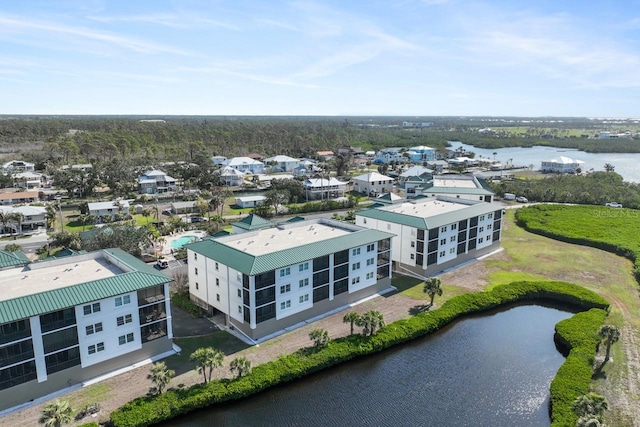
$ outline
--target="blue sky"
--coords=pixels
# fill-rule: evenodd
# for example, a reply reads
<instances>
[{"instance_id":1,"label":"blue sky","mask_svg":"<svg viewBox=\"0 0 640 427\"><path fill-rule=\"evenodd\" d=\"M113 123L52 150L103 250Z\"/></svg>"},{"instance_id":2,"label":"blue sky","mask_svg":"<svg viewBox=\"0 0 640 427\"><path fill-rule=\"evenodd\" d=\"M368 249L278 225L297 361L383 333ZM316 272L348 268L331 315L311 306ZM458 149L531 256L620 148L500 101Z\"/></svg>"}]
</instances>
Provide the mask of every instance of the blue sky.
<instances>
[{"instance_id":1,"label":"blue sky","mask_svg":"<svg viewBox=\"0 0 640 427\"><path fill-rule=\"evenodd\" d=\"M235 115L384 115L417 116L446 115L640 117L640 5L637 0L561 1L364 0L342 1L202 1L0 0L0 114L164 114Z\"/></svg>"}]
</instances>

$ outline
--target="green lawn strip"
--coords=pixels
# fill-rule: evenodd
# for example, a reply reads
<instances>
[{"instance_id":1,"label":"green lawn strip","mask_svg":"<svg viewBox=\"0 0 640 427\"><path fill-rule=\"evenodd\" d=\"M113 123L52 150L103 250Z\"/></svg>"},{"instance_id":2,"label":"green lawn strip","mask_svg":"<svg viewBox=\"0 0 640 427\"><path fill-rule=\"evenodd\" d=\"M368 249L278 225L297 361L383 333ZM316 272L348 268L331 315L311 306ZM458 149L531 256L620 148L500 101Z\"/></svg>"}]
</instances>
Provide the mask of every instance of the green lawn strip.
<instances>
[{"instance_id":1,"label":"green lawn strip","mask_svg":"<svg viewBox=\"0 0 640 427\"><path fill-rule=\"evenodd\" d=\"M607 301L593 292L573 284L558 282L519 282L496 287L490 292L469 293L452 298L436 310L421 313L413 317L394 322L372 337L364 337L360 334L334 340L325 349L313 350L306 348L255 367L250 374L240 379L233 380L225 379L196 385L188 389L172 389L157 397L144 397L133 400L110 414L113 427L152 425L199 408L249 396L276 385L300 378L336 364L388 348L434 332L467 314L482 312L503 305L530 301L551 300L572 305L585 310L608 307ZM577 396L587 391L582 391L585 381L588 387L591 371L587 372L588 378L584 379L583 358L568 358L574 369L564 369L571 375L561 377L556 387L566 399L571 395ZM185 340L176 340L183 348L183 357L192 350L201 346L201 342ZM574 345L572 337L564 337L565 342ZM595 331L600 325L590 324L589 329ZM591 358L595 353L595 346L591 350ZM605 318L603 310L594 310L602 313L601 317ZM559 427L570 424L553 424ZM556 407L562 409L562 401Z\"/></svg>"},{"instance_id":2,"label":"green lawn strip","mask_svg":"<svg viewBox=\"0 0 640 427\"><path fill-rule=\"evenodd\" d=\"M174 343L181 347L181 352L164 360L169 368L177 371L175 372L184 372L186 366L193 370L193 363L189 361L190 355L197 349L203 347L213 347L220 350L227 355L235 353L248 347L247 345L232 335L225 331L218 331L211 334L196 337L178 338L174 338Z\"/></svg>"},{"instance_id":3,"label":"green lawn strip","mask_svg":"<svg viewBox=\"0 0 640 427\"><path fill-rule=\"evenodd\" d=\"M113 395L111 385L105 382L99 382L82 389L81 391L74 395L73 402L73 409L77 412L89 405L105 401Z\"/></svg>"}]
</instances>

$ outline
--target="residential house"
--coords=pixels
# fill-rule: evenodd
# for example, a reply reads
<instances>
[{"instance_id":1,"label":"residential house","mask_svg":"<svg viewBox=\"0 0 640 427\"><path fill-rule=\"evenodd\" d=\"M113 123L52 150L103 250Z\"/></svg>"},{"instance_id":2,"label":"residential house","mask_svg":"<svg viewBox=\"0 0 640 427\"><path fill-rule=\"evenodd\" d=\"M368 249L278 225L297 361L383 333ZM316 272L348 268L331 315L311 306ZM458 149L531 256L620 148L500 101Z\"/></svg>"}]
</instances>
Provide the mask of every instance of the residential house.
<instances>
[{"instance_id":1,"label":"residential house","mask_svg":"<svg viewBox=\"0 0 640 427\"><path fill-rule=\"evenodd\" d=\"M251 208L255 207L260 206L265 202L266 198L265 196L258 195L256 196L250 196L238 197L234 200L236 200L236 205L241 208Z\"/></svg>"},{"instance_id":2,"label":"residential house","mask_svg":"<svg viewBox=\"0 0 640 427\"><path fill-rule=\"evenodd\" d=\"M12 192L0 193L0 204L5 205L9 205L35 202L39 201L39 191L19 191L17 192Z\"/></svg>"},{"instance_id":3,"label":"residential house","mask_svg":"<svg viewBox=\"0 0 640 427\"><path fill-rule=\"evenodd\" d=\"M35 172L19 172L17 173L12 173L13 185L15 187L29 190L34 189L45 187L48 181L47 177L43 174Z\"/></svg>"},{"instance_id":4,"label":"residential house","mask_svg":"<svg viewBox=\"0 0 640 427\"><path fill-rule=\"evenodd\" d=\"M392 240L392 250L393 270L403 274L412 275L419 278L431 276L470 260L492 252L500 248L503 211L502 207L491 203L438 196L434 198L424 199L378 207L357 212L356 217L356 225L392 233L396 235Z\"/></svg>"},{"instance_id":5,"label":"residential house","mask_svg":"<svg viewBox=\"0 0 640 427\"><path fill-rule=\"evenodd\" d=\"M0 410L5 410L102 376L132 367L139 363L158 359L175 353L172 342L171 311L169 301L169 278L120 249L107 249L99 251L27 264L29 260L10 259L7 253L0 254L0 360Z\"/></svg>"},{"instance_id":6,"label":"residential house","mask_svg":"<svg viewBox=\"0 0 640 427\"><path fill-rule=\"evenodd\" d=\"M153 194L164 193L172 191L176 191L176 180L161 170L150 170L140 177L138 179L139 193L144 194Z\"/></svg>"},{"instance_id":7,"label":"residential house","mask_svg":"<svg viewBox=\"0 0 640 427\"><path fill-rule=\"evenodd\" d=\"M391 233L369 229L326 219L316 219L279 224L236 235L204 240L188 245L189 290L192 300L210 313L223 313L228 326L241 333L254 342L265 340L290 328L390 288Z\"/></svg>"},{"instance_id":8,"label":"residential house","mask_svg":"<svg viewBox=\"0 0 640 427\"><path fill-rule=\"evenodd\" d=\"M220 166L227 160L227 157L223 156L213 156L211 158L213 165Z\"/></svg>"},{"instance_id":9,"label":"residential house","mask_svg":"<svg viewBox=\"0 0 640 427\"><path fill-rule=\"evenodd\" d=\"M398 163L404 163L408 161L408 158L404 156L404 149L401 147L392 147L390 148L385 148L377 152L373 160L373 163L380 164L388 164L393 162Z\"/></svg>"},{"instance_id":10,"label":"residential house","mask_svg":"<svg viewBox=\"0 0 640 427\"><path fill-rule=\"evenodd\" d=\"M347 183L340 181L333 177L328 179L322 178L310 178L304 181L305 195L308 200L318 200L331 199L341 197L343 197L345 193Z\"/></svg>"},{"instance_id":11,"label":"residential house","mask_svg":"<svg viewBox=\"0 0 640 427\"><path fill-rule=\"evenodd\" d=\"M216 172L219 173L220 178L225 186L242 186L244 183L245 174L242 172L229 166L226 166Z\"/></svg>"},{"instance_id":12,"label":"residential house","mask_svg":"<svg viewBox=\"0 0 640 427\"><path fill-rule=\"evenodd\" d=\"M245 174L260 174L264 173L264 165L261 161L253 159L249 157L233 157L235 158L228 159L222 163L223 166L230 167Z\"/></svg>"},{"instance_id":13,"label":"residential house","mask_svg":"<svg viewBox=\"0 0 640 427\"><path fill-rule=\"evenodd\" d=\"M300 160L298 159L283 155L279 155L277 156L271 157L264 160L264 164L265 163L271 167L271 172L292 172L296 167L300 166Z\"/></svg>"},{"instance_id":14,"label":"residential house","mask_svg":"<svg viewBox=\"0 0 640 427\"><path fill-rule=\"evenodd\" d=\"M34 230L40 227L46 227L46 208L41 206L32 206L27 205L23 206L12 207L8 206L0 206L0 211L6 214L16 214L20 215L19 225L17 221L12 221L8 226L12 228L12 232L21 232L27 230ZM3 230L3 232L7 232L7 230Z\"/></svg>"},{"instance_id":15,"label":"residential house","mask_svg":"<svg viewBox=\"0 0 640 427\"><path fill-rule=\"evenodd\" d=\"M7 162L2 165L2 172L7 174L11 174L23 172L35 172L35 164L29 162L18 160L13 160L8 162Z\"/></svg>"},{"instance_id":16,"label":"residential house","mask_svg":"<svg viewBox=\"0 0 640 427\"><path fill-rule=\"evenodd\" d=\"M171 213L176 214L181 214L192 213L196 211L197 201L182 201L180 202L175 202L171 203Z\"/></svg>"},{"instance_id":17,"label":"residential house","mask_svg":"<svg viewBox=\"0 0 640 427\"><path fill-rule=\"evenodd\" d=\"M377 172L371 172L371 173L360 175L352 178L353 185L353 189L358 192L365 194L365 195L374 197L380 194L390 192L393 188L393 178L381 174Z\"/></svg>"},{"instance_id":18,"label":"residential house","mask_svg":"<svg viewBox=\"0 0 640 427\"><path fill-rule=\"evenodd\" d=\"M419 178L418 182L423 182L427 181L433 177L433 170L420 165L415 165L402 172L398 177L398 186L406 189L406 184L408 179L410 178ZM414 179L414 183L416 180Z\"/></svg>"},{"instance_id":19,"label":"residential house","mask_svg":"<svg viewBox=\"0 0 640 427\"><path fill-rule=\"evenodd\" d=\"M435 176L424 182L413 186L408 182L406 188L406 197L426 196L429 197L444 196L477 201L492 202L495 195L493 190L486 180L475 176L446 174Z\"/></svg>"},{"instance_id":20,"label":"residential house","mask_svg":"<svg viewBox=\"0 0 640 427\"><path fill-rule=\"evenodd\" d=\"M128 200L113 200L115 201L97 202L92 202L88 203L88 211L90 215L94 215L101 222L109 222L115 220L115 216L119 214L124 215L128 214L130 205Z\"/></svg>"},{"instance_id":21,"label":"residential house","mask_svg":"<svg viewBox=\"0 0 640 427\"><path fill-rule=\"evenodd\" d=\"M545 161L541 161L541 171L551 173L575 173L578 169L583 167L584 161L572 159L564 156L560 156L559 158Z\"/></svg>"},{"instance_id":22,"label":"residential house","mask_svg":"<svg viewBox=\"0 0 640 427\"><path fill-rule=\"evenodd\" d=\"M327 150L322 150L316 152L317 157L322 161L327 161L331 159L335 156L335 153L333 151Z\"/></svg>"},{"instance_id":23,"label":"residential house","mask_svg":"<svg viewBox=\"0 0 640 427\"><path fill-rule=\"evenodd\" d=\"M433 148L425 146L417 146L415 147L410 147L406 153L406 156L408 156L410 162L415 163L421 163L435 160L436 156L436 150Z\"/></svg>"}]
</instances>

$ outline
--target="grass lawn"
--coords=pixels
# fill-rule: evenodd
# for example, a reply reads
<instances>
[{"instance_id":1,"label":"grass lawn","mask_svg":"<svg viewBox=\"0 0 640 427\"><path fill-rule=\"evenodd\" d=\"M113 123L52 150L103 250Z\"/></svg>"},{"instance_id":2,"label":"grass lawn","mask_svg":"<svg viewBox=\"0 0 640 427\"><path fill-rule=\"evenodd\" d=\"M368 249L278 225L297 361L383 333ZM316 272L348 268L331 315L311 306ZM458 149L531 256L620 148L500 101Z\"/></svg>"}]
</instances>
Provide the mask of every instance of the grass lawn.
<instances>
[{"instance_id":1,"label":"grass lawn","mask_svg":"<svg viewBox=\"0 0 640 427\"><path fill-rule=\"evenodd\" d=\"M174 338L174 342L183 350L179 353L164 360L170 369L174 369L178 373L182 373L195 368L194 363L189 360L190 355L197 349L203 347L213 347L222 351L226 355L233 354L248 347L249 346L232 335L224 331L219 331L212 334L197 337L183 338Z\"/></svg>"}]
</instances>

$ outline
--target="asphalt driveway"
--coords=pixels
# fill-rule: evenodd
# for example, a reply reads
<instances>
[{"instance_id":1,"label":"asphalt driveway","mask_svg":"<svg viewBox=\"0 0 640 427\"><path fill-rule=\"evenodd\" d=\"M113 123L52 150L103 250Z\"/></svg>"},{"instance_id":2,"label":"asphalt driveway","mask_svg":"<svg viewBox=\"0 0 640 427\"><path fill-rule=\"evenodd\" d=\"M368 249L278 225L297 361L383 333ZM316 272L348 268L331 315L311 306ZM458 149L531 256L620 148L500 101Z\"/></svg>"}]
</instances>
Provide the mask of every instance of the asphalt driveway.
<instances>
[{"instance_id":1,"label":"asphalt driveway","mask_svg":"<svg viewBox=\"0 0 640 427\"><path fill-rule=\"evenodd\" d=\"M195 318L173 304L171 304L173 334L176 338L211 334L219 329L205 317Z\"/></svg>"}]
</instances>

